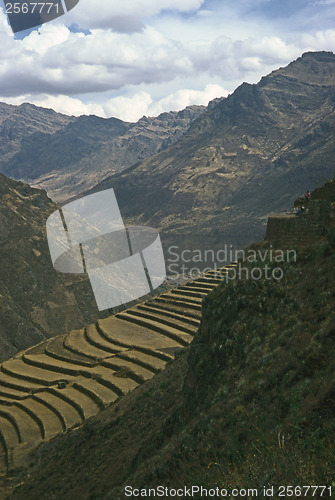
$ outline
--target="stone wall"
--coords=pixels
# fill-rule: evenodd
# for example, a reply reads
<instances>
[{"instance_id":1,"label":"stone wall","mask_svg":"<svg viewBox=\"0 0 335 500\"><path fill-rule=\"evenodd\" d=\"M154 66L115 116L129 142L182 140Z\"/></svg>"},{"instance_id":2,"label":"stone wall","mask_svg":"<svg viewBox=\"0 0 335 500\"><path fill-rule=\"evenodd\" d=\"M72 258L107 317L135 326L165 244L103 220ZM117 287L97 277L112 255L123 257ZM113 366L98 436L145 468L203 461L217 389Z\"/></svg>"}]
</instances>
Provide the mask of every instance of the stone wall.
<instances>
[{"instance_id":1,"label":"stone wall","mask_svg":"<svg viewBox=\"0 0 335 500\"><path fill-rule=\"evenodd\" d=\"M299 215L289 214L274 214L268 218L267 231L265 240L277 247L290 248L310 244L324 236L334 221L330 211L330 201L325 200L315 199L308 202L308 211Z\"/></svg>"}]
</instances>

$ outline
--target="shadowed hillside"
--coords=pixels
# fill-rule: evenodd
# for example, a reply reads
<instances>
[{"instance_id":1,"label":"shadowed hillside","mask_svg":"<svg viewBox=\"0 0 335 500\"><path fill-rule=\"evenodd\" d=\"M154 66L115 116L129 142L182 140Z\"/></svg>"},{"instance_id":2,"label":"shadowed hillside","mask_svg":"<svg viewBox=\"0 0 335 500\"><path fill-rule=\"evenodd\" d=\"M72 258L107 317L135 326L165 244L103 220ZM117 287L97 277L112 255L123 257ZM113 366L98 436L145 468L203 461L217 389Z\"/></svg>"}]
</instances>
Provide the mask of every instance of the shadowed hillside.
<instances>
[{"instance_id":1,"label":"shadowed hillside","mask_svg":"<svg viewBox=\"0 0 335 500\"><path fill-rule=\"evenodd\" d=\"M101 499L108 500L125 499L125 485L141 489L162 485L175 488L197 486L226 489L228 493L234 488L256 488L260 497L264 487L274 487L273 498L277 499L279 485L326 485L325 491L317 488L312 498L330 498L330 487L334 488L335 392L334 380L335 233L334 226L311 246L297 246L297 260L279 263L262 257L269 248L269 243L254 244L249 250L264 252L257 261L244 263L250 270L256 266L281 267L284 277L279 280L231 279L220 285L204 299L200 327L191 345L179 353L176 360L168 363L167 368L78 429L57 438L40 449L37 460L33 458L28 474L10 498L14 500L43 498L71 500ZM12 488L9 478L6 487Z\"/></svg>"},{"instance_id":2,"label":"shadowed hillside","mask_svg":"<svg viewBox=\"0 0 335 500\"><path fill-rule=\"evenodd\" d=\"M190 344L199 325L202 299L221 282L229 268L222 269L222 277L216 278L211 271L195 281L186 284L145 302L78 330L72 330L65 335L58 336L18 353L11 359L0 364L0 475L13 472L29 464L29 453L35 450L42 440L46 441L58 434L79 425L146 381L162 370L180 349Z\"/></svg>"},{"instance_id":3,"label":"shadowed hillside","mask_svg":"<svg viewBox=\"0 0 335 500\"><path fill-rule=\"evenodd\" d=\"M33 189L25 184L11 180L0 174L0 341L0 360L4 360L18 350L35 344L46 338L69 330L76 327L81 327L97 318L99 314L89 281L86 276L67 275L56 272L52 266L46 236L45 224L48 217L57 207L47 196L44 191Z\"/></svg>"}]
</instances>

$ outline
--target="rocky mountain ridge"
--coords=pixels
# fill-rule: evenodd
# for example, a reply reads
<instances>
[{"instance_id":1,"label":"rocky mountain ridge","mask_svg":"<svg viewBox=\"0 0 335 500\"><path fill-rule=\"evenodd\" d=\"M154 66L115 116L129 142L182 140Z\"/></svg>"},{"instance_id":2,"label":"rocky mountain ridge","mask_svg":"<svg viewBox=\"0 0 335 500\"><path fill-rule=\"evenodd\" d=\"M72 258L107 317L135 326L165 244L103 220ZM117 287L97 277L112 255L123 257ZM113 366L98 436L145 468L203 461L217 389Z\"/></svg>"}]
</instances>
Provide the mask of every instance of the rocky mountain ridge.
<instances>
[{"instance_id":1,"label":"rocky mountain ridge","mask_svg":"<svg viewBox=\"0 0 335 500\"><path fill-rule=\"evenodd\" d=\"M156 118L142 117L137 123L130 123L114 118L105 119L94 116L66 117L55 112L27 104L16 107L0 106L0 135L2 129L3 137L0 141L4 153L0 162L0 171L12 178L26 182L35 187L45 189L53 200L61 202L93 186L112 173L118 172L162 150L177 140L187 129L192 121L204 111L205 106L190 106L179 112L162 113Z\"/></svg>"},{"instance_id":2,"label":"rocky mountain ridge","mask_svg":"<svg viewBox=\"0 0 335 500\"><path fill-rule=\"evenodd\" d=\"M333 139L335 130L335 55L330 52L311 52L305 54L285 68L278 69L254 85L244 83L232 94L209 109L193 122L186 133L174 144L160 153L118 174L112 176L95 187L91 192L113 187L123 212L130 222L136 224L147 224L160 228L166 246L181 245L185 248L200 248L205 243L209 249L224 243L239 247L264 236L267 215L272 212L290 208L291 200L312 189L334 175L335 144Z\"/></svg>"}]
</instances>

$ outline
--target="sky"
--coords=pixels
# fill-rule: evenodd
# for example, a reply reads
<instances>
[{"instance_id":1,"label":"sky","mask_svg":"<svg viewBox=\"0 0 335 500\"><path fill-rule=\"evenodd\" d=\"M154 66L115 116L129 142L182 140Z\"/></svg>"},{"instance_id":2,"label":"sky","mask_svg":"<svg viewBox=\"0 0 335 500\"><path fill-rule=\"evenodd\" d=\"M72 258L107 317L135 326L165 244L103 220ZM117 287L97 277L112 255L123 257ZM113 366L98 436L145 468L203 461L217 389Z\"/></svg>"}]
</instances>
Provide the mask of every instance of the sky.
<instances>
[{"instance_id":1,"label":"sky","mask_svg":"<svg viewBox=\"0 0 335 500\"><path fill-rule=\"evenodd\" d=\"M335 51L335 0L82 0L68 13L33 30L14 35L8 23L2 0L0 0L0 101L15 105L28 102L70 115L93 114L106 118L114 116L126 121L136 121L143 116L156 116L162 112L182 109L191 104L207 104L211 99L230 94L243 82L256 83L261 77L299 57L303 52L320 50Z\"/></svg>"}]
</instances>

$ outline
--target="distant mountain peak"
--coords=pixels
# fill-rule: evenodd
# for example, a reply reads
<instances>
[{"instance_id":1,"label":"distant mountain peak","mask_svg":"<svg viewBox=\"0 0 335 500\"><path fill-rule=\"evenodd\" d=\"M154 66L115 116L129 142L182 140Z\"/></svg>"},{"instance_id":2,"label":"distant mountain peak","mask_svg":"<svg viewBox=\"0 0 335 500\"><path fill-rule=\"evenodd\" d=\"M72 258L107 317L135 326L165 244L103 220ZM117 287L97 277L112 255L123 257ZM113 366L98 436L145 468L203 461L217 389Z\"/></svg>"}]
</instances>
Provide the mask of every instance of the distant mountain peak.
<instances>
[{"instance_id":1,"label":"distant mountain peak","mask_svg":"<svg viewBox=\"0 0 335 500\"><path fill-rule=\"evenodd\" d=\"M312 57L312 58L320 60L334 60L335 56L335 54L331 51L308 51L304 53L303 52L302 56L297 59L298 62L300 59L304 59Z\"/></svg>"},{"instance_id":2,"label":"distant mountain peak","mask_svg":"<svg viewBox=\"0 0 335 500\"><path fill-rule=\"evenodd\" d=\"M263 86L270 82L274 78L292 78L302 83L317 85L333 85L335 77L335 56L333 52L319 51L313 52L307 52L285 67L277 69L268 75L262 78L259 84Z\"/></svg>"}]
</instances>

